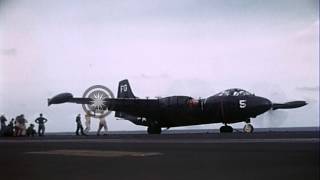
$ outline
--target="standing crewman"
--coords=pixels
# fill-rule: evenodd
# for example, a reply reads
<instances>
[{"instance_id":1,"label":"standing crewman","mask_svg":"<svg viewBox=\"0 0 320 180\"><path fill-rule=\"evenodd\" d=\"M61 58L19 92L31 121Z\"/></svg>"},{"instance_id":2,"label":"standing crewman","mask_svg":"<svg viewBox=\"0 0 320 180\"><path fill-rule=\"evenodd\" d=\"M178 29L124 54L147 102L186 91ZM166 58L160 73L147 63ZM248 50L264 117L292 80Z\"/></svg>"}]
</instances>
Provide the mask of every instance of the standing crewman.
<instances>
[{"instance_id":1,"label":"standing crewman","mask_svg":"<svg viewBox=\"0 0 320 180\"><path fill-rule=\"evenodd\" d=\"M1 131L0 135L4 135L6 131L6 122L7 120L4 114L0 116L1 128L0 133Z\"/></svg>"},{"instance_id":2,"label":"standing crewman","mask_svg":"<svg viewBox=\"0 0 320 180\"><path fill-rule=\"evenodd\" d=\"M105 118L106 117L100 117L99 120L100 118L99 127L97 132L97 136L101 135L100 134L101 129L104 128L105 133L103 134L106 135L107 135L108 128L107 125Z\"/></svg>"},{"instance_id":3,"label":"standing crewman","mask_svg":"<svg viewBox=\"0 0 320 180\"><path fill-rule=\"evenodd\" d=\"M76 130L76 135L79 135L79 129L81 133L81 135L86 135L83 131L83 127L81 121L81 116L79 113L76 118L77 129Z\"/></svg>"},{"instance_id":4,"label":"standing crewman","mask_svg":"<svg viewBox=\"0 0 320 180\"><path fill-rule=\"evenodd\" d=\"M90 114L86 113L88 114L85 114L85 126L86 126L84 131L87 135L89 133L90 129L91 119Z\"/></svg>"},{"instance_id":5,"label":"standing crewman","mask_svg":"<svg viewBox=\"0 0 320 180\"><path fill-rule=\"evenodd\" d=\"M5 133L5 136L14 136L14 121L15 121L13 117L10 122L8 124L7 129Z\"/></svg>"},{"instance_id":6,"label":"standing crewman","mask_svg":"<svg viewBox=\"0 0 320 180\"><path fill-rule=\"evenodd\" d=\"M45 118L44 118L42 113L40 113L40 117L38 117L35 121L38 125L38 135L40 136L44 136L45 128L45 124L48 120Z\"/></svg>"},{"instance_id":7,"label":"standing crewman","mask_svg":"<svg viewBox=\"0 0 320 180\"><path fill-rule=\"evenodd\" d=\"M22 113L21 115L16 117L16 122L15 127L16 125L16 130L15 135L18 136L24 136L26 133L26 125L27 121Z\"/></svg>"}]
</instances>

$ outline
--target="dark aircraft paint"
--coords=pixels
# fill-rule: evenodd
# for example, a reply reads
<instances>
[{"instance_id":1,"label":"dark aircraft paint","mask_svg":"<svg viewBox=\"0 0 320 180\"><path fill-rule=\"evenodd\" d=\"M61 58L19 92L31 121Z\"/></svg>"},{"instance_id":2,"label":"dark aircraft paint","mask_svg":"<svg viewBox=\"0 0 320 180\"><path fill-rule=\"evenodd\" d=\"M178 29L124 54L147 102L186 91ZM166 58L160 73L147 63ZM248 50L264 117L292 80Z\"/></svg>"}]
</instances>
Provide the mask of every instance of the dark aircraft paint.
<instances>
[{"instance_id":1,"label":"dark aircraft paint","mask_svg":"<svg viewBox=\"0 0 320 180\"><path fill-rule=\"evenodd\" d=\"M259 115L269 110L297 108L306 105L306 101L295 101L282 104L274 104L269 100L263 97L256 96L242 89L230 89L204 99L197 99L187 96L172 96L155 99L142 99L135 97L127 79L119 82L117 98L111 98L105 99L104 108L110 111L116 111L115 116L121 118L126 119L137 125L148 126L148 133L160 133L162 127L168 128L173 127L204 124L219 123L230 124L240 122L250 122L250 118L254 118ZM89 98L74 98L72 94L68 93L62 93L48 100L48 105L68 102L82 104L89 104L93 101ZM232 128L229 126L224 126L229 128L228 130L222 129L222 132L227 131L232 133Z\"/></svg>"}]
</instances>

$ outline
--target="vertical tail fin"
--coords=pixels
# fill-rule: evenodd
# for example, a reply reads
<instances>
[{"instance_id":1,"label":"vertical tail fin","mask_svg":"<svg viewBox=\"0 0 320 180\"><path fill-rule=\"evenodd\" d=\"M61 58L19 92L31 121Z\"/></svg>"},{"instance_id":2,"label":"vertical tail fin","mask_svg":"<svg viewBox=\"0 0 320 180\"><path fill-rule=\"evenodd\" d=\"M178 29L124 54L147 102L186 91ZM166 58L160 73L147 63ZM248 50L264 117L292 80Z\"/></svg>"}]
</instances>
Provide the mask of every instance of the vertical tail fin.
<instances>
[{"instance_id":1,"label":"vertical tail fin","mask_svg":"<svg viewBox=\"0 0 320 180\"><path fill-rule=\"evenodd\" d=\"M118 89L117 98L136 98L133 93L130 86L129 82L126 78L125 80L123 80L119 82ZM124 118L129 120L132 119L136 119L136 117L128 115L128 114L118 111L115 112L115 117Z\"/></svg>"},{"instance_id":2,"label":"vertical tail fin","mask_svg":"<svg viewBox=\"0 0 320 180\"><path fill-rule=\"evenodd\" d=\"M130 86L129 81L126 79L119 82L117 97L118 98L136 98L133 93Z\"/></svg>"}]
</instances>

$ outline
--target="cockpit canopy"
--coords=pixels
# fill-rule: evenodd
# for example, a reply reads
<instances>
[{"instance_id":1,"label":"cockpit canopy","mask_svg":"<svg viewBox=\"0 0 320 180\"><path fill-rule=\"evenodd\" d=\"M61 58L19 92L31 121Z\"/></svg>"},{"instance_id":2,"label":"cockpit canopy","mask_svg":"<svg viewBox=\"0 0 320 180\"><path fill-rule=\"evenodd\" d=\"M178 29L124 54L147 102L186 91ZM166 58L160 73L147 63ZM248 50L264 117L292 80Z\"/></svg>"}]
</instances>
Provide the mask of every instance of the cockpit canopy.
<instances>
[{"instance_id":1,"label":"cockpit canopy","mask_svg":"<svg viewBox=\"0 0 320 180\"><path fill-rule=\"evenodd\" d=\"M234 89L228 89L217 94L214 96L254 96L254 94L248 92L248 91L242 89L236 88L232 88Z\"/></svg>"}]
</instances>

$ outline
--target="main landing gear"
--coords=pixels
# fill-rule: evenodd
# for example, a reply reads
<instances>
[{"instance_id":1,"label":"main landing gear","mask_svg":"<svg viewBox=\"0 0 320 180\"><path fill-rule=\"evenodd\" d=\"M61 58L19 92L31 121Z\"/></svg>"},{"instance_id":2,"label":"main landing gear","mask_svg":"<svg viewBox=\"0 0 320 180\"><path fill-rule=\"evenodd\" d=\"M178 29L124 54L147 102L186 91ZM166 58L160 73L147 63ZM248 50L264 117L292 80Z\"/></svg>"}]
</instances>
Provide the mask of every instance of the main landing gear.
<instances>
[{"instance_id":1,"label":"main landing gear","mask_svg":"<svg viewBox=\"0 0 320 180\"><path fill-rule=\"evenodd\" d=\"M161 127L157 126L149 126L147 129L148 134L161 134Z\"/></svg>"},{"instance_id":2,"label":"main landing gear","mask_svg":"<svg viewBox=\"0 0 320 180\"><path fill-rule=\"evenodd\" d=\"M227 125L226 123L225 125L220 128L220 133L232 133L233 132L233 128L232 127Z\"/></svg>"}]
</instances>

